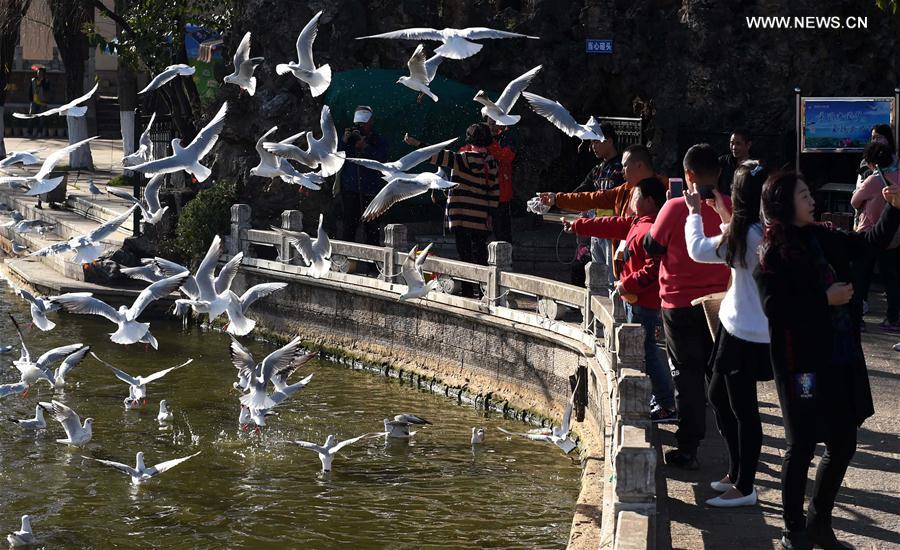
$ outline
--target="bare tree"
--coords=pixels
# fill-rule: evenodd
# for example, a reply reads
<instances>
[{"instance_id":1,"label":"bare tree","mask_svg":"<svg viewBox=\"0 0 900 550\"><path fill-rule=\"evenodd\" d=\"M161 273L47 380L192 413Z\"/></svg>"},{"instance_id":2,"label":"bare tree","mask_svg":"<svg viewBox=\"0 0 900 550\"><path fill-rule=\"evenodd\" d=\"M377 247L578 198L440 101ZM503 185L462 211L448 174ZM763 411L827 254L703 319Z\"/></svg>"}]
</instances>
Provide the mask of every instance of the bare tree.
<instances>
[{"instance_id":1,"label":"bare tree","mask_svg":"<svg viewBox=\"0 0 900 550\"><path fill-rule=\"evenodd\" d=\"M7 95L7 86L12 69L15 49L19 40L21 22L30 7L31 0L0 0L0 157L7 155L3 138L5 130L4 125L5 103Z\"/></svg>"}]
</instances>

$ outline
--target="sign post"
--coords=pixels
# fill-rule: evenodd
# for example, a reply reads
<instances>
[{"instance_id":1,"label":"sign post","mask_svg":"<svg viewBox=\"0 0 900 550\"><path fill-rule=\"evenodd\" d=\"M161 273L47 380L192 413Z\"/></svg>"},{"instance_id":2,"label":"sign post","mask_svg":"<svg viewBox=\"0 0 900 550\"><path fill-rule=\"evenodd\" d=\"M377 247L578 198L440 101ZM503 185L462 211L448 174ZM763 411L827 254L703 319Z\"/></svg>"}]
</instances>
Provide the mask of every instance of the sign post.
<instances>
[{"instance_id":1,"label":"sign post","mask_svg":"<svg viewBox=\"0 0 900 550\"><path fill-rule=\"evenodd\" d=\"M591 54L610 54L614 53L613 39L586 39L585 44L585 52Z\"/></svg>"}]
</instances>

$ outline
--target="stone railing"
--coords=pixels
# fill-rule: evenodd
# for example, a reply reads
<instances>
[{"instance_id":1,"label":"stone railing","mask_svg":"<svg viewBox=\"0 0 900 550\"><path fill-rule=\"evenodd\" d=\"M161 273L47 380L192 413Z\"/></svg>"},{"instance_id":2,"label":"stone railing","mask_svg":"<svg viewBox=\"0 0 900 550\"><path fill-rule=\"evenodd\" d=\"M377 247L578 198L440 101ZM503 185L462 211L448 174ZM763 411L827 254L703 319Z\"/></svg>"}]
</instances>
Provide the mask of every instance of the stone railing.
<instances>
[{"instance_id":1,"label":"stone railing","mask_svg":"<svg viewBox=\"0 0 900 550\"><path fill-rule=\"evenodd\" d=\"M657 458L651 443L648 403L650 383L643 366L643 331L640 325L625 323L621 301L608 298L606 267L588 263L586 288L512 272L512 246L507 242L491 242L486 267L429 255L423 271L437 277L441 285L424 300L398 303L396 297L406 289L399 272L411 246L404 225L388 225L385 229L385 247L331 240L333 269L320 279L313 279L285 237L276 231L251 229L249 205L233 205L228 254L243 252L242 283L248 285L272 279L303 283L273 297L255 316L265 324L281 325L281 330L304 331L323 340L322 327L337 334L327 343L368 353L368 357L390 357L402 363L401 372L415 372L418 380L439 375L462 390L468 388L488 400L493 393L509 395L509 405L558 417L577 381L585 381L576 397L576 429L588 449L569 547L653 548L656 501L655 473ZM484 296L480 300L456 296L461 282L480 284ZM284 211L282 229L303 230L300 211ZM414 343L412 353L400 353L404 340ZM444 341L456 339L454 347ZM405 337L392 338L396 331Z\"/></svg>"}]
</instances>

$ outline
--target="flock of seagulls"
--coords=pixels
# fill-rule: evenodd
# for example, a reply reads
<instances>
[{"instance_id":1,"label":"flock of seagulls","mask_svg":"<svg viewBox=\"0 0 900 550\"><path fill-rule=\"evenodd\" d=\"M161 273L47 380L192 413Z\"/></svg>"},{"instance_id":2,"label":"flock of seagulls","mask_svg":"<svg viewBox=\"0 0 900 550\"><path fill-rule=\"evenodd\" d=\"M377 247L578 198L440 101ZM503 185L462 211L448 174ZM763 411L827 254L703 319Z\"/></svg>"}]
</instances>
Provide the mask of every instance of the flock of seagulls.
<instances>
[{"instance_id":1,"label":"flock of seagulls","mask_svg":"<svg viewBox=\"0 0 900 550\"><path fill-rule=\"evenodd\" d=\"M317 355L304 350L298 337L257 362L250 351L235 337L250 334L256 322L245 315L252 303L287 286L284 282L255 285L239 296L230 288L242 261L242 254L235 255L216 273L223 250L222 240L216 236L196 272L164 258L143 258L140 266L120 270L128 276L149 283L131 304L114 307L86 292L43 297L18 288L16 294L29 304L33 325L45 332L57 326L47 315L60 310L75 314L99 315L117 326L109 340L124 345L143 343L158 350L159 343L140 317L150 304L178 293L185 297L175 299L175 315L207 315L210 321L226 314L232 361L238 372L233 388L240 394L238 423L242 430L264 428L272 410L312 382L312 374L292 383L289 378ZM413 151L390 163L349 157L338 149L338 136L329 105L322 105L319 138L306 131L278 140L272 138L279 128L272 127L255 142L260 161L249 174L280 180L315 191L320 189L324 179L337 173L347 161L378 171L386 183L362 215L367 221L382 215L395 204L434 189L446 190L456 185L443 170L419 173L411 171L457 140L450 139ZM103 256L102 242L137 210L145 223L157 224L167 211L158 198L164 175L184 171L203 183L213 172L203 161L219 140L229 108L226 101L189 144L173 139L171 155L154 158L150 132L157 114L152 115L135 152L123 157L122 165L151 178L141 199L119 189L106 190L132 204L127 211L90 232L31 253L37 256L74 252L73 261L88 264ZM43 380L56 391L66 386L66 376L89 354L130 388L124 404L128 410L147 406L147 385L192 363L192 359L145 376L134 376L104 361L80 343L53 348L33 361L17 323L21 344L21 357L13 363L21 374L17 382L0 385L0 398L16 394L27 395L30 387ZM367 36L357 39L394 39L442 42L429 57L423 44L418 44L408 62L409 74L396 82L435 101L439 100L429 87L444 59L459 60L473 56L483 48L481 40L537 37L480 27L461 29L414 28ZM510 112L523 94L533 110L567 135L584 140L604 140L595 118L579 125L561 104L525 90L542 68L538 66L511 81L495 102L481 89L473 99L482 105L481 114L506 127L518 123L521 117ZM331 433L322 444L299 440L292 443L317 453L324 472L331 471L336 453L350 445L374 437L409 439L431 421L407 412L383 420L383 429L340 441ZM321 10L303 28L296 40L297 60L275 65L277 75L291 74L309 87L311 97L321 96L330 86L333 72L328 64L317 66L312 56ZM33 418L9 419L22 430L46 430L45 412L62 425L67 436L57 442L82 448L93 439L93 418L82 418L62 401L38 402ZM305 233L275 228L300 255L311 277L323 277L331 270L331 244L320 215L316 239ZM36 174L0 177L0 182L34 195L51 191L62 179L48 176L63 157L97 138L92 137L56 150L46 157ZM399 300L423 299L438 285L437 280L426 281L424 269L432 245L412 247L400 270L407 287ZM233 56L234 71L223 80L252 97L258 86L254 71L266 60L262 57L251 57L251 33L245 33ZM199 455L195 453L146 467L143 452L137 452L134 467L124 463L85 457L126 474L134 484L145 482ZM548 433L504 433L553 444L569 454L576 446L569 436L573 401L569 400L561 426ZM10 218L2 224L19 234L52 230L53 225L42 220L27 220L11 209L0 207L0 217ZM18 118L55 115L79 117L87 113L84 104L97 91L97 84L90 92L64 105L36 115L13 114ZM173 64L154 77L139 94L153 92L177 78L194 75L193 67ZM41 164L36 151L19 151L0 160L0 169ZM20 529L6 538L13 545L34 544L29 515L24 515ZM156 418L160 425L170 424L175 417L163 398ZM472 427L471 445L484 443L485 429ZM102 193L91 181L88 190L95 195ZM306 149L295 143L305 137Z\"/></svg>"}]
</instances>

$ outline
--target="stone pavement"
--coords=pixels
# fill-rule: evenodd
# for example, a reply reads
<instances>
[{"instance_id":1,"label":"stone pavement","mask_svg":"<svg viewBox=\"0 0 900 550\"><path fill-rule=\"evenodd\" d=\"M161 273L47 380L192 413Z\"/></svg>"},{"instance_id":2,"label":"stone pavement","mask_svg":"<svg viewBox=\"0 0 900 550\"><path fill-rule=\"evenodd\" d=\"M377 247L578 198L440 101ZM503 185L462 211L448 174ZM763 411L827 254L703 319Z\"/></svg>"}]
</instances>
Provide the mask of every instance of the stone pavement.
<instances>
[{"instance_id":1,"label":"stone pavement","mask_svg":"<svg viewBox=\"0 0 900 550\"><path fill-rule=\"evenodd\" d=\"M709 481L720 479L727 471L727 453L724 443L715 426L712 410L708 408L707 435L700 449L701 470L691 473L660 465L661 496L659 504L660 514L657 534L658 548L698 549L703 548L763 549L778 548L781 526L780 470L784 447L782 420L774 385L770 382L759 385L760 410L763 420L763 445L756 485L759 493L759 506L726 510L707 507L704 501L717 495L707 486ZM859 433L859 444L836 503L834 525L839 537L862 549L900 548L900 431L897 404L900 394L900 353L891 349L900 339L900 334L887 334L875 328L883 318L885 304L881 289L874 286L869 296L873 311L865 318L869 328L863 337L876 414L865 422ZM666 426L656 432L665 449L674 444L674 426ZM815 471L812 467L807 489L809 496ZM819 444L814 467L825 448Z\"/></svg>"}]
</instances>

